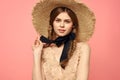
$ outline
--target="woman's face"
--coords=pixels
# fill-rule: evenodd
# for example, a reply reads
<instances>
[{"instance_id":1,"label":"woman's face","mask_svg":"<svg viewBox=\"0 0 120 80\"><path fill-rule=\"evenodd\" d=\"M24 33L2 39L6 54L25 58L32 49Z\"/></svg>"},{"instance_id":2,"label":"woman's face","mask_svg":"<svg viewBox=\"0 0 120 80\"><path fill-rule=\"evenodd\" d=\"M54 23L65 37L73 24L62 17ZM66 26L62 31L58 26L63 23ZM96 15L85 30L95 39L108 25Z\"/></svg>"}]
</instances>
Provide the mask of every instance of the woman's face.
<instances>
[{"instance_id":1,"label":"woman's face","mask_svg":"<svg viewBox=\"0 0 120 80\"><path fill-rule=\"evenodd\" d=\"M63 12L61 13L57 16L53 22L53 28L57 37L60 36L65 36L71 32L73 27L73 23L71 18L70 17L67 13L68 12Z\"/></svg>"}]
</instances>

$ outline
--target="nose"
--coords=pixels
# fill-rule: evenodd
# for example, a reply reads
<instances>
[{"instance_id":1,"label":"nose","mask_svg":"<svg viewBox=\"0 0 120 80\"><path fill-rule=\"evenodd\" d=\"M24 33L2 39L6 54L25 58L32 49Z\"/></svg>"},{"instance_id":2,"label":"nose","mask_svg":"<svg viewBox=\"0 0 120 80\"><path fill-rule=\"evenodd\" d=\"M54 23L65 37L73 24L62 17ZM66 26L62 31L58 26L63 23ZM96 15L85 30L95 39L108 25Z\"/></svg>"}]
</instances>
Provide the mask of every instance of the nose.
<instances>
[{"instance_id":1,"label":"nose","mask_svg":"<svg viewBox=\"0 0 120 80\"><path fill-rule=\"evenodd\" d=\"M60 27L64 27L64 22L61 22L60 25Z\"/></svg>"}]
</instances>

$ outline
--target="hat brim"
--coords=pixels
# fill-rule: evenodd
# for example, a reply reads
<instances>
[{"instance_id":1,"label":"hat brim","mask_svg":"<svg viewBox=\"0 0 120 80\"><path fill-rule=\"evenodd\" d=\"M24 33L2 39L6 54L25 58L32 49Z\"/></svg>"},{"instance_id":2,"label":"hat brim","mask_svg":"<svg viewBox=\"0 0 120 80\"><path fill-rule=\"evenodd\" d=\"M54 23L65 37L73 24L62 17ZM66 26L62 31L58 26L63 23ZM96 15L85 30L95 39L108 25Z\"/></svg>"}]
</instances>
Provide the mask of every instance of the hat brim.
<instances>
[{"instance_id":1,"label":"hat brim","mask_svg":"<svg viewBox=\"0 0 120 80\"><path fill-rule=\"evenodd\" d=\"M49 21L50 13L54 8L62 6L70 8L76 15L78 19L79 25L79 31L78 35L79 41L88 41L89 39L92 35L94 31L95 23L95 16L93 12L84 4L82 3L78 3L73 0L45 0L45 1L37 3L34 8L32 13L33 19L32 18L33 24L37 32L47 37L48 37L48 33Z\"/></svg>"}]
</instances>

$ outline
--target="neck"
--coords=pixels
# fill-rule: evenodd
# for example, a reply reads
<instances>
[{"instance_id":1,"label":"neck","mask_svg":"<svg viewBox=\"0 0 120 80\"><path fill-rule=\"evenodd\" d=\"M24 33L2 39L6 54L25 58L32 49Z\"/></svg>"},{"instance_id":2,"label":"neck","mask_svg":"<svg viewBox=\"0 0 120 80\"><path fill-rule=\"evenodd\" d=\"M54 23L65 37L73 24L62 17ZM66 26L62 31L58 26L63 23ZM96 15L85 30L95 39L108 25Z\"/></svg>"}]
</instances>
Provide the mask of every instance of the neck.
<instances>
[{"instance_id":1,"label":"neck","mask_svg":"<svg viewBox=\"0 0 120 80\"><path fill-rule=\"evenodd\" d=\"M52 40L54 40L58 38L60 36L56 35L54 36L53 36Z\"/></svg>"}]
</instances>

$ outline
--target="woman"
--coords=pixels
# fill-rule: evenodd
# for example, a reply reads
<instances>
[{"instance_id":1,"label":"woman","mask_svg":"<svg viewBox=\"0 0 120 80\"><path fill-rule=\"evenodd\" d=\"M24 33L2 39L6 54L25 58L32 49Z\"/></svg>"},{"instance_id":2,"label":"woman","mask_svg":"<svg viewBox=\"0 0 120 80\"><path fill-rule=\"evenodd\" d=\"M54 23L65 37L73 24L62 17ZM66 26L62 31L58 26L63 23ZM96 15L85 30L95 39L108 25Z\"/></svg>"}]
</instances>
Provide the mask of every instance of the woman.
<instances>
[{"instance_id":1,"label":"woman","mask_svg":"<svg viewBox=\"0 0 120 80\"><path fill-rule=\"evenodd\" d=\"M86 6L81 3L77 3L72 0L65 1L63 0L47 0L40 3L38 3L35 7L33 13L33 23L35 26L36 31L40 34L35 41L34 45L33 46L34 64L33 65L33 80L88 80L89 67L90 53L90 48L88 44L86 42L91 35L92 35L94 27L94 24L95 20L94 15ZM48 23L45 22L49 22L49 29L47 26ZM47 13L50 13L50 19L48 19L49 14ZM79 12L81 13L76 13ZM83 14L84 12L84 16ZM48 29L48 33L47 31Z\"/></svg>"}]
</instances>

